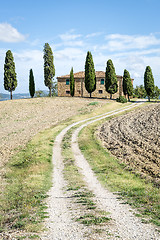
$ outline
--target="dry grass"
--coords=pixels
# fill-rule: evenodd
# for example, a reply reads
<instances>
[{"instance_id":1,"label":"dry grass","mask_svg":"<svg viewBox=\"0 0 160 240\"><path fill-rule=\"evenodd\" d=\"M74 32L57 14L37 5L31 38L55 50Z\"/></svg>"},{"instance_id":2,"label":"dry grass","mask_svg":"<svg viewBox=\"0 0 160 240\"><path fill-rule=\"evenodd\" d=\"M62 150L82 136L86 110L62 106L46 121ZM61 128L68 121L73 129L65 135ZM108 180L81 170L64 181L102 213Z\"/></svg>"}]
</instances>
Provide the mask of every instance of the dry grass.
<instances>
[{"instance_id":1,"label":"dry grass","mask_svg":"<svg viewBox=\"0 0 160 240\"><path fill-rule=\"evenodd\" d=\"M100 104L96 105L88 105L95 100L94 99L82 98L61 98L55 97L53 98L42 98L28 99L16 100L0 102L0 167L4 163L8 161L9 157L14 154L17 149L18 151L20 146L24 147L27 142L35 135L40 131L44 129L48 128L65 120L70 117L80 113L85 113L101 106L107 101L105 100L96 100Z\"/></svg>"}]
</instances>

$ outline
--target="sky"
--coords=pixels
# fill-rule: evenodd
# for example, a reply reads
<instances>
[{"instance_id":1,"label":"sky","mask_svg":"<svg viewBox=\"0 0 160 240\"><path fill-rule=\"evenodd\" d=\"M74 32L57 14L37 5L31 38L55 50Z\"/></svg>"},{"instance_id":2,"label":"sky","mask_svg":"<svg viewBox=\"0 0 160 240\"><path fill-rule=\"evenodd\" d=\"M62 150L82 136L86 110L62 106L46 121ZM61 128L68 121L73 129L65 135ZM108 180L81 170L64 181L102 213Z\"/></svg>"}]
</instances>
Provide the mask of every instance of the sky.
<instances>
[{"instance_id":1,"label":"sky","mask_svg":"<svg viewBox=\"0 0 160 240\"><path fill-rule=\"evenodd\" d=\"M16 69L18 85L14 93L27 93L29 82L29 70L32 68L35 80L36 90L47 90L44 84L43 55L44 44L48 42L53 51L55 70L56 71L54 79L58 76L69 74L72 66L75 72L84 71L85 62L87 51L91 51L96 71L105 71L107 60L112 59L117 75L123 75L124 69L127 69L134 80L134 87L144 83L144 72L147 65L151 67L156 85L160 88L160 16L159 12L160 6L160 0L76 0L10 0L4 1L0 0L0 93L8 93L4 89L3 85L4 81L4 63L7 50L11 50L13 54Z\"/></svg>"}]
</instances>

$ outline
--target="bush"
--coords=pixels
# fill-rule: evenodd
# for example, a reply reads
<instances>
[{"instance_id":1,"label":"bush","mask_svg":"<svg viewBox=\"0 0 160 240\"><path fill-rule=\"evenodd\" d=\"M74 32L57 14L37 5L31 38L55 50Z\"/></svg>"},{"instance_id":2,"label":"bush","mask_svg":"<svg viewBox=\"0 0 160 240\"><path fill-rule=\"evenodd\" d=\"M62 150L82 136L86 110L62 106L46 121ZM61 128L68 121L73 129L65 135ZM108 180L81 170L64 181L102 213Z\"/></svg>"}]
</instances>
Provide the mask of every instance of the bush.
<instances>
[{"instance_id":1,"label":"bush","mask_svg":"<svg viewBox=\"0 0 160 240\"><path fill-rule=\"evenodd\" d=\"M127 101L127 99L125 97L121 96L120 97L116 99L116 101L122 103L126 103Z\"/></svg>"}]
</instances>

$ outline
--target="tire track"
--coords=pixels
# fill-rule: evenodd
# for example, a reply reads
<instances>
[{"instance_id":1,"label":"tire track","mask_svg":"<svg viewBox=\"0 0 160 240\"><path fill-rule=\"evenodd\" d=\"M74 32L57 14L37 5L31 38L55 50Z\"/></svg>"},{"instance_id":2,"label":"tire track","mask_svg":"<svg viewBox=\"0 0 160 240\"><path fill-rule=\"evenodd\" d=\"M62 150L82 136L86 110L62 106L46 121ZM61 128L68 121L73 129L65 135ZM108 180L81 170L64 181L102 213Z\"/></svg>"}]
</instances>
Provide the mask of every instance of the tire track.
<instances>
[{"instance_id":1,"label":"tire track","mask_svg":"<svg viewBox=\"0 0 160 240\"><path fill-rule=\"evenodd\" d=\"M41 239L54 240L70 240L75 239L73 240L88 239L85 237L86 229L81 225L73 221L72 210L68 208L69 203L69 199L67 197L66 193L64 193L64 189L66 185L63 176L63 170L64 166L63 163L63 159L61 151L61 144L64 136L68 130L77 125L87 121L92 120L88 124L94 121L97 121L116 114L127 110L137 106L138 102L131 105L117 110L114 110L108 113L102 114L94 117L79 121L70 125L61 131L61 133L56 137L53 149L53 155L52 159L54 167L53 176L53 185L51 189L50 188L48 203L49 209L48 207L49 217L46 223L46 227L49 229L42 235ZM82 125L83 128L86 124ZM92 176L90 180L92 181Z\"/></svg>"},{"instance_id":2,"label":"tire track","mask_svg":"<svg viewBox=\"0 0 160 240\"><path fill-rule=\"evenodd\" d=\"M89 190L90 190L94 193L96 197L96 201L101 209L107 211L111 213L110 217L113 219L112 224L112 230L110 227L110 232L114 238L111 239L116 239L116 236L119 236L120 239L127 240L135 239L139 240L142 239L149 240L153 239L156 240L160 239L160 235L151 224L146 224L142 223L140 219L134 216L133 211L129 205L124 205L122 201L117 200L117 196L102 187L97 178L93 172L91 168L81 152L78 145L78 135L81 129L94 122L103 119L103 117L90 121L82 125L73 132L72 139L72 150L74 154L75 161L77 165L81 170L80 170L84 177L84 180L87 182ZM108 117L114 115L112 114L108 114Z\"/></svg>"}]
</instances>

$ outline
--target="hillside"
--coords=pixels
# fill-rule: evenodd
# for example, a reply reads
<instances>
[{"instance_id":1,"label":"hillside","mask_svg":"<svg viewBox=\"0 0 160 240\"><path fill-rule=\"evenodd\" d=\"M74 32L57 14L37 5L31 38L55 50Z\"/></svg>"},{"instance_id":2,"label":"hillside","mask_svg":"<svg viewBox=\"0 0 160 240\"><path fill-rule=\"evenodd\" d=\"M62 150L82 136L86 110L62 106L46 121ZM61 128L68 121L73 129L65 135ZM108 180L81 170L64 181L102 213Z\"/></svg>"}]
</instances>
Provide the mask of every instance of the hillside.
<instances>
[{"instance_id":1,"label":"hillside","mask_svg":"<svg viewBox=\"0 0 160 240\"><path fill-rule=\"evenodd\" d=\"M56 97L52 98L41 98L27 99L23 99L8 101L1 101L0 104L0 167L4 161L5 163L13 153L18 150L19 146L24 146L32 137L38 133L38 132L57 124L70 117L84 111L92 111L94 108L99 107L105 103L106 103L106 100L95 100L100 103L97 105L89 105L90 102L95 101L94 99L80 98L61 98Z\"/></svg>"}]
</instances>

